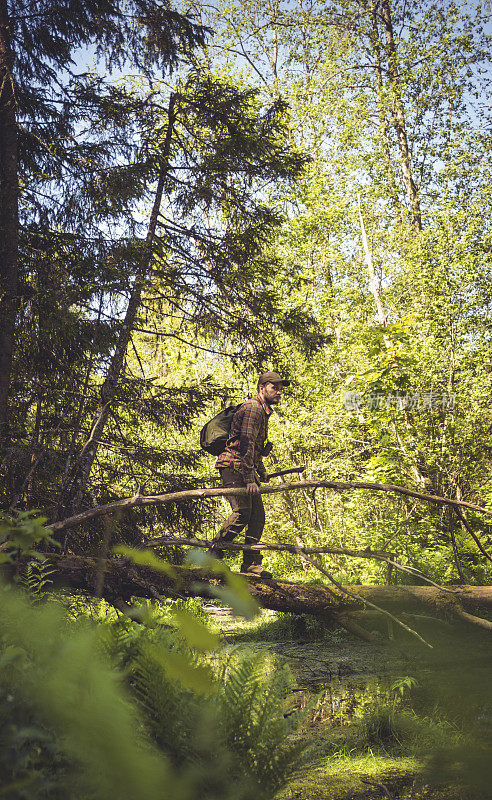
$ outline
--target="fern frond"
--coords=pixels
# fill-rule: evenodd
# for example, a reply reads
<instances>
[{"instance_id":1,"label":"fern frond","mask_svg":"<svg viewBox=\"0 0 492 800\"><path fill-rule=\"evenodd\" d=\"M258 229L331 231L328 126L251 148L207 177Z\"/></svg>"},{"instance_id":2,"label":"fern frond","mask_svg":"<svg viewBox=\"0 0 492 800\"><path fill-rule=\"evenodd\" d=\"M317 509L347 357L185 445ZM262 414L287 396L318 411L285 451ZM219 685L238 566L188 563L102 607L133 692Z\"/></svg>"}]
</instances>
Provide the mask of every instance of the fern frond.
<instances>
[{"instance_id":1,"label":"fern frond","mask_svg":"<svg viewBox=\"0 0 492 800\"><path fill-rule=\"evenodd\" d=\"M300 756L305 747L304 743L293 743L288 740L291 723L285 719L283 714L284 702L293 681L288 666L277 668L263 653L245 654L237 662L228 664L221 696L224 733L227 744L239 758L246 772L255 778L258 798L271 798L284 786L299 762Z\"/></svg>"},{"instance_id":2,"label":"fern frond","mask_svg":"<svg viewBox=\"0 0 492 800\"><path fill-rule=\"evenodd\" d=\"M26 563L25 569L19 577L18 583L28 594L33 602L36 604L40 602L45 598L48 588L53 582L51 576L56 572L47 561L40 561L32 559Z\"/></svg>"}]
</instances>

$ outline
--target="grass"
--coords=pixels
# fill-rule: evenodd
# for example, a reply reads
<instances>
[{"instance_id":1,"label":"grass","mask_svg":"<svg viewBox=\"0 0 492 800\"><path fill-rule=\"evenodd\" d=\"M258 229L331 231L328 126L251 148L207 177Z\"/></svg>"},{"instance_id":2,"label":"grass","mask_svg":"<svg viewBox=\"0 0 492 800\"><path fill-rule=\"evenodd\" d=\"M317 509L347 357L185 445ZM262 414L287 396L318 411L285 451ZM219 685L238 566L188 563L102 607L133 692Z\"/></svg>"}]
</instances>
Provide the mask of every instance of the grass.
<instances>
[{"instance_id":1,"label":"grass","mask_svg":"<svg viewBox=\"0 0 492 800\"><path fill-rule=\"evenodd\" d=\"M270 611L263 611L251 622L240 621L234 618L230 624L225 620L221 621L224 632L236 642L266 642L270 641L281 642L286 640L317 641L328 638L333 641L337 641L339 637L346 638L345 632L340 629L336 629L313 617Z\"/></svg>"},{"instance_id":2,"label":"grass","mask_svg":"<svg viewBox=\"0 0 492 800\"><path fill-rule=\"evenodd\" d=\"M368 754L327 760L299 775L277 796L276 800L375 800L386 796L383 786L395 800L472 800L471 796L454 787L441 785L432 787L427 785L421 774L421 767L418 761L412 758L397 758L380 754L372 755Z\"/></svg>"},{"instance_id":3,"label":"grass","mask_svg":"<svg viewBox=\"0 0 492 800\"><path fill-rule=\"evenodd\" d=\"M409 733L404 729L392 730L388 736L384 735L384 743L376 737L373 746L368 742L366 726L359 721L339 728L325 727L311 738L311 745L305 755L304 765L284 790L278 795L277 800L373 800L387 796L384 786L395 800L476 800L475 796L455 785L446 784L428 785L424 759L410 753L412 748L404 749L404 737ZM395 753L389 749L395 746Z\"/></svg>"}]
</instances>

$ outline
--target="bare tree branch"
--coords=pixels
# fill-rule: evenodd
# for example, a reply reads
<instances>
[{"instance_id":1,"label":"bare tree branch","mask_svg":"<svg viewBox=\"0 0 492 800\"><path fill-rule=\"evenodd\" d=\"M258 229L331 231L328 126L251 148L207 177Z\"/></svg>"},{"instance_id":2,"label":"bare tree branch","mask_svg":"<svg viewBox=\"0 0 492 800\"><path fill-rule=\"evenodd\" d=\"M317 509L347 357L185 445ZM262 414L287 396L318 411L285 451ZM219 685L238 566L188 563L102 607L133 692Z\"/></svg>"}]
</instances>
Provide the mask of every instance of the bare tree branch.
<instances>
[{"instance_id":1,"label":"bare tree branch","mask_svg":"<svg viewBox=\"0 0 492 800\"><path fill-rule=\"evenodd\" d=\"M431 649L434 647L424 639L413 629L408 626L391 613L367 599L363 599L339 583L329 572L319 565L312 559L305 555L303 544L299 538L296 538L297 546L296 550L302 560L307 562L328 578L340 591L366 605L368 605L383 614L396 623Z\"/></svg>"},{"instance_id":2,"label":"bare tree branch","mask_svg":"<svg viewBox=\"0 0 492 800\"><path fill-rule=\"evenodd\" d=\"M444 591L453 591L434 582L418 569L398 564L391 558L394 554L381 551L375 551L368 548L361 550L356 550L345 548L321 546L323 547L303 548L303 552L309 554L322 554L345 555L349 557L371 559L384 561L396 569L421 579L431 585ZM237 551L281 551L290 552L294 554L298 552L296 546L291 544L267 543L249 545L226 541L220 543L220 548L224 550ZM182 545L200 548L210 548L211 543L202 539L166 536L154 537L144 544L143 548L152 548L165 545Z\"/></svg>"},{"instance_id":3,"label":"bare tree branch","mask_svg":"<svg viewBox=\"0 0 492 800\"><path fill-rule=\"evenodd\" d=\"M234 496L246 496L246 488L205 488L170 493L166 494L123 498L88 510L64 519L47 526L54 534L77 526L106 514L113 514L133 507L157 505L188 500ZM467 502L433 495L429 495L396 485L362 482L319 481L308 480L288 483L271 486L262 486L259 490L261 494L268 494L301 489L322 487L341 491L361 489L407 495L427 502L455 507L464 507L480 513L492 516L492 511Z\"/></svg>"}]
</instances>

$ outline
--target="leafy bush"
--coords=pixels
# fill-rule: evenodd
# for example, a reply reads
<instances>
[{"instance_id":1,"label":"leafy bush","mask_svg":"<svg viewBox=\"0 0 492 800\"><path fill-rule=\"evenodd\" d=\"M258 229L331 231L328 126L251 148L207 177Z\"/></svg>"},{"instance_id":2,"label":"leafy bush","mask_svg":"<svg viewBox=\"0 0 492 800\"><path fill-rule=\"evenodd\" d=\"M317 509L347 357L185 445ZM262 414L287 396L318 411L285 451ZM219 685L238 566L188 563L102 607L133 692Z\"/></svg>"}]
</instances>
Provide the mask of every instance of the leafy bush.
<instances>
[{"instance_id":1,"label":"leafy bush","mask_svg":"<svg viewBox=\"0 0 492 800\"><path fill-rule=\"evenodd\" d=\"M44 525L48 519L39 516L39 512L35 510L19 512L13 517L0 512L0 543L2 547L0 554L0 564L13 563L21 557L27 556L43 561L44 555L33 548L37 543L45 543L55 547L61 546L52 537L50 532Z\"/></svg>"}]
</instances>

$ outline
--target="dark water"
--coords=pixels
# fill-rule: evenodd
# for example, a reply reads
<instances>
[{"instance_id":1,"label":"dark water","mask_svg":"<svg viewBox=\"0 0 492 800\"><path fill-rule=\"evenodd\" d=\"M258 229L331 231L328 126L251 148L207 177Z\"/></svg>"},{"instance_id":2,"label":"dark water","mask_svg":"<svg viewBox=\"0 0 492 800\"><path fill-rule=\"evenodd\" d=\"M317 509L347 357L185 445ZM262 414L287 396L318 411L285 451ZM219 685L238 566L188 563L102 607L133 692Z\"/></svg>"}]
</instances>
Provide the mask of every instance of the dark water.
<instances>
[{"instance_id":1,"label":"dark water","mask_svg":"<svg viewBox=\"0 0 492 800\"><path fill-rule=\"evenodd\" d=\"M240 649L266 650L279 664L287 663L293 672L295 684L291 700L292 707L306 708L313 723L324 723L337 727L351 723L366 708L387 703L396 698L408 701L413 695L415 712L424 716L440 705L443 714L461 721L467 720L470 725L485 724L490 718L492 732L492 638L459 630L454 637L436 639L432 650L408 641L370 643L342 634L338 637L336 633L319 641L290 639L273 641L236 643L235 648Z\"/></svg>"}]
</instances>

